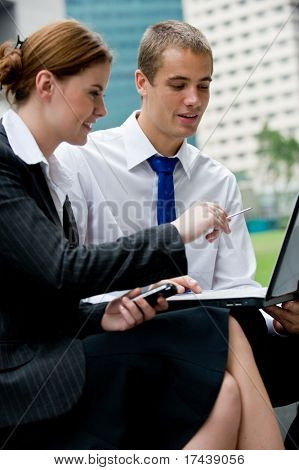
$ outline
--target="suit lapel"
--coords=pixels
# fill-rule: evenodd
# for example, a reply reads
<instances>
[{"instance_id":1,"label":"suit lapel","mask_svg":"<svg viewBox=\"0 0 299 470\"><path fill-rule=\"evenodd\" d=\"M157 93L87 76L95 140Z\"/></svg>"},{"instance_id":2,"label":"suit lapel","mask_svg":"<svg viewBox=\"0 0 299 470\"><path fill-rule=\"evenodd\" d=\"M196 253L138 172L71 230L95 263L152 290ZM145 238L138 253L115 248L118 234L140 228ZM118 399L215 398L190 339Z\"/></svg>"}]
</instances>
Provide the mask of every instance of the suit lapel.
<instances>
[{"instance_id":1,"label":"suit lapel","mask_svg":"<svg viewBox=\"0 0 299 470\"><path fill-rule=\"evenodd\" d=\"M40 208L48 217L54 223L61 228L61 223L56 209L47 183L43 172L40 164L27 165L24 161L14 154L15 158L19 160L25 169L28 179L28 188L29 192L36 202ZM10 148L13 153L10 145L4 128L0 120L0 131L1 141Z\"/></svg>"}]
</instances>

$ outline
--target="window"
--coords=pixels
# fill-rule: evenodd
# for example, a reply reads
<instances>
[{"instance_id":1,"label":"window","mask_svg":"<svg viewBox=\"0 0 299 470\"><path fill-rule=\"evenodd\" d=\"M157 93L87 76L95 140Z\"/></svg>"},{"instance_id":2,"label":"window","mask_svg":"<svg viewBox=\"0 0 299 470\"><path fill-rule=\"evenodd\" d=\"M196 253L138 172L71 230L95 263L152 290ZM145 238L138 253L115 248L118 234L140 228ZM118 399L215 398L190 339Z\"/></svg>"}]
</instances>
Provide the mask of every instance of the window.
<instances>
[{"instance_id":1,"label":"window","mask_svg":"<svg viewBox=\"0 0 299 470\"><path fill-rule=\"evenodd\" d=\"M275 7L274 10L275 11L277 11L278 12L283 10L283 6L281 5L279 5Z\"/></svg>"},{"instance_id":2,"label":"window","mask_svg":"<svg viewBox=\"0 0 299 470\"><path fill-rule=\"evenodd\" d=\"M242 120L241 119L237 119L233 121L233 124L238 126L239 125L241 124Z\"/></svg>"}]
</instances>

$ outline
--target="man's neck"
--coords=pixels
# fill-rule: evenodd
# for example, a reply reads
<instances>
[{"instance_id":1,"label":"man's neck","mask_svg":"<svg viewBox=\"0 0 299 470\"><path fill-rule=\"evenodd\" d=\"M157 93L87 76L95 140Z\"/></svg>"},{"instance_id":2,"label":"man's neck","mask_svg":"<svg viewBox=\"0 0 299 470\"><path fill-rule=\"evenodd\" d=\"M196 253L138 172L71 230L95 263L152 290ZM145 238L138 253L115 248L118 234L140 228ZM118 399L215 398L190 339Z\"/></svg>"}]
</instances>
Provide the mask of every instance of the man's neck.
<instances>
[{"instance_id":1,"label":"man's neck","mask_svg":"<svg viewBox=\"0 0 299 470\"><path fill-rule=\"evenodd\" d=\"M136 118L140 127L145 135L159 154L167 157L171 157L176 155L181 146L183 142L183 138L174 138L170 139L169 136L164 135L162 132L158 134L156 130L153 127L148 120L143 117L142 111Z\"/></svg>"}]
</instances>

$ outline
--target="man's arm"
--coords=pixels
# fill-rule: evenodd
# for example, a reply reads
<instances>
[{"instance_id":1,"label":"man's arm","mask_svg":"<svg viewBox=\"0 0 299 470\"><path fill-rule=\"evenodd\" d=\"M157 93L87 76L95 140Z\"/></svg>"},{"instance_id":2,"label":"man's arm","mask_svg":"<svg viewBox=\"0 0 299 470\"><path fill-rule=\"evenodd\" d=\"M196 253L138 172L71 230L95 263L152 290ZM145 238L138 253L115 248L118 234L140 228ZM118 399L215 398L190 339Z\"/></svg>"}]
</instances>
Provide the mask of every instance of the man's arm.
<instances>
[{"instance_id":1,"label":"man's arm","mask_svg":"<svg viewBox=\"0 0 299 470\"><path fill-rule=\"evenodd\" d=\"M234 287L251 286L255 286L259 285L254 280L256 268L256 258L246 224L244 216L242 214L233 218L230 223L231 233L228 235L223 233L220 238L215 267L213 283L212 289L225 289ZM242 210L242 202L241 195L234 176L231 175L227 198L227 204L225 208L228 213L233 213Z\"/></svg>"}]
</instances>

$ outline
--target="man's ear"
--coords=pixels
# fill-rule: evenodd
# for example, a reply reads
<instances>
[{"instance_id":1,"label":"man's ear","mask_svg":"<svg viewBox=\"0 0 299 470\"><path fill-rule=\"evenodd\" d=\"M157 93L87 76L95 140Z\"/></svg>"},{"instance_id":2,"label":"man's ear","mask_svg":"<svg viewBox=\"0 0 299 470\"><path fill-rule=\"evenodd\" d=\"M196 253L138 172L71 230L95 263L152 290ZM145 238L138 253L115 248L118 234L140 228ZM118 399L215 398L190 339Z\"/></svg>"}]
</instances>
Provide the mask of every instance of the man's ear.
<instances>
[{"instance_id":1,"label":"man's ear","mask_svg":"<svg viewBox=\"0 0 299 470\"><path fill-rule=\"evenodd\" d=\"M55 82L53 74L50 71L46 70L42 70L37 73L35 81L36 89L36 91L39 97L47 100L51 98L53 94L55 86Z\"/></svg>"},{"instance_id":2,"label":"man's ear","mask_svg":"<svg viewBox=\"0 0 299 470\"><path fill-rule=\"evenodd\" d=\"M135 80L136 88L138 92L142 98L147 95L147 91L149 84L149 82L147 78L144 74L140 69L137 69L135 73Z\"/></svg>"}]
</instances>

